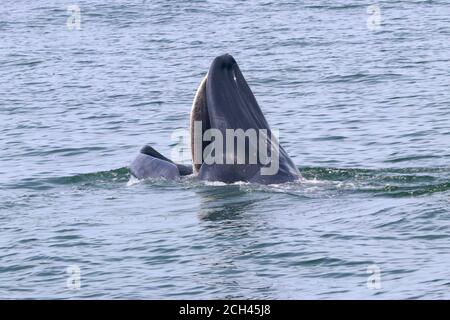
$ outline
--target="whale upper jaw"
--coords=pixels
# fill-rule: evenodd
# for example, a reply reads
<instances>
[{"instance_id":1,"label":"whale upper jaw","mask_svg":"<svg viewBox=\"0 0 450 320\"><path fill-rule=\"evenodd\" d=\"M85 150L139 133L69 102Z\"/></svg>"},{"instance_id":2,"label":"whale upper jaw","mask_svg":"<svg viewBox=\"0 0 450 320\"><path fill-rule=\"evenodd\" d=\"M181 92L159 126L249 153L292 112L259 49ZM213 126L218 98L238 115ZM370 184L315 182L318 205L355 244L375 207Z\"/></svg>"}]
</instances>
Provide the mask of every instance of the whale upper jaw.
<instances>
[{"instance_id":1,"label":"whale upper jaw","mask_svg":"<svg viewBox=\"0 0 450 320\"><path fill-rule=\"evenodd\" d=\"M267 166L262 164L227 164L225 159L228 155L223 151L223 162L212 164L207 164L202 161L205 149L211 142L206 142L202 139L206 130L215 129L220 131L224 138L228 129L247 131L249 129L266 130L271 138L276 141L269 126L260 108L235 59L228 53L215 58L212 63L207 74L201 82L194 99L190 118L191 146L194 172L198 172L199 178L205 180L210 180L227 182L246 181L268 184L273 183L279 183L297 180L300 176L298 170L283 148L279 146L278 153L279 169L274 175L261 175L261 168ZM245 151L246 155L259 151L259 145L248 143ZM201 121L202 126L201 133L194 131L194 121Z\"/></svg>"}]
</instances>

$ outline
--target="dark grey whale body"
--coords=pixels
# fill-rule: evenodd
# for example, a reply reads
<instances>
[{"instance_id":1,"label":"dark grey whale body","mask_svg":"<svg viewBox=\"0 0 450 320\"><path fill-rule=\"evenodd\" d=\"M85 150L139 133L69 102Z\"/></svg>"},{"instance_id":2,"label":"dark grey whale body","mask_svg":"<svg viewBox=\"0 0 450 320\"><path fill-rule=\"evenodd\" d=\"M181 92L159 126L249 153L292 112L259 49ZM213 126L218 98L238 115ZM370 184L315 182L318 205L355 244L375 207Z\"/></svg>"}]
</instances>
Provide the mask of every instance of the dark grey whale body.
<instances>
[{"instance_id":1,"label":"dark grey whale body","mask_svg":"<svg viewBox=\"0 0 450 320\"><path fill-rule=\"evenodd\" d=\"M276 140L252 92L242 74L237 63L231 55L225 54L214 59L206 77L201 83L196 95L191 112L191 143L193 158L198 158L196 153L204 153L211 141L205 141L193 134L193 121L201 121L202 125L201 131L202 137L208 129L213 129L225 136L229 129L246 131L250 129L267 132L267 136L272 140L262 145L248 140L245 146L245 159L244 163L236 161L230 165L226 160L230 158L229 150L224 152L221 160L214 163L207 163L200 158L200 162L194 163L192 168L174 163L149 146L142 148L140 153L130 166L130 173L138 179L155 178L176 179L181 176L196 173L201 180L218 181L229 183L240 181L268 184L282 183L297 180L301 176L297 168L279 143L274 151L272 142ZM257 154L261 148L266 148L267 154L277 152L278 167L275 174L266 175L261 173L263 168L270 167L270 163L260 161L256 163L248 161L250 154ZM199 148L194 147L195 141L199 144ZM233 159L236 150L231 150Z\"/></svg>"},{"instance_id":2,"label":"dark grey whale body","mask_svg":"<svg viewBox=\"0 0 450 320\"><path fill-rule=\"evenodd\" d=\"M189 175L193 173L192 167L187 166L180 164L176 164L156 151L149 145L143 147L138 155L132 163L129 168L130 171L133 176L139 179L154 178L163 178L172 180L184 175Z\"/></svg>"}]
</instances>

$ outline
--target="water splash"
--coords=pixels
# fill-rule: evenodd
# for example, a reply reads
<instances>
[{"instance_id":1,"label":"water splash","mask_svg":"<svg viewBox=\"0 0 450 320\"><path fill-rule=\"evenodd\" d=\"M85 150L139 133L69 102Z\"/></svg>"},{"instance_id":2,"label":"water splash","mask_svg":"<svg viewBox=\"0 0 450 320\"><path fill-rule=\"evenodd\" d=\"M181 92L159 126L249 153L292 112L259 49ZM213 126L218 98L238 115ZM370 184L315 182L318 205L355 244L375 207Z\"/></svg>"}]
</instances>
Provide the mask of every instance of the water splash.
<instances>
[{"instance_id":1,"label":"water splash","mask_svg":"<svg viewBox=\"0 0 450 320\"><path fill-rule=\"evenodd\" d=\"M375 196L398 197L420 196L442 192L450 191L450 168L386 168L380 169L346 168L300 167L303 177L300 181L285 184L261 185L244 182L236 182L231 185L245 192L260 192L283 193L306 197L333 196L357 193L369 193ZM151 186L171 186L192 189L204 187L215 188L222 188L230 185L219 182L198 181L194 176L184 177L178 181L171 182L160 179L140 181L130 175L127 168L123 167L115 170L96 172L71 176L49 178L45 179L25 179L15 187L35 189L47 189L60 186L70 186L100 188L118 187L120 188L124 186L131 187L141 183Z\"/></svg>"}]
</instances>

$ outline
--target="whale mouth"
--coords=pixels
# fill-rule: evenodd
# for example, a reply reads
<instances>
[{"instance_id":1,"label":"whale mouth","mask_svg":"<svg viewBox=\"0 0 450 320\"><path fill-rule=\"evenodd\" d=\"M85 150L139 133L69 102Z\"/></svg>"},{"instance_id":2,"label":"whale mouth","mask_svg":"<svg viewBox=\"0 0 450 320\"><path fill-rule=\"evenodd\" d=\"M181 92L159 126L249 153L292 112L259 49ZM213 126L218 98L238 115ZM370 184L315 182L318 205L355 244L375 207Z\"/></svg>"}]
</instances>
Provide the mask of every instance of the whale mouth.
<instances>
[{"instance_id":1,"label":"whale mouth","mask_svg":"<svg viewBox=\"0 0 450 320\"><path fill-rule=\"evenodd\" d=\"M191 148L193 164L192 168L177 164L165 157L149 146L144 147L130 166L130 173L138 179L163 177L169 179L175 179L180 176L196 173L200 180L217 181L228 183L243 181L252 183L271 184L282 183L297 180L300 176L298 169L278 142L276 131L272 132L251 90L243 76L237 63L231 55L226 54L215 58L207 74L201 82L194 99L190 116Z\"/></svg>"},{"instance_id":2,"label":"whale mouth","mask_svg":"<svg viewBox=\"0 0 450 320\"><path fill-rule=\"evenodd\" d=\"M207 146L207 143L203 141L203 137L206 131L211 128L210 124L208 111L206 97L206 90L207 74L202 80L198 88L195 96L193 102L190 117L190 144L191 148L192 164L193 172L198 172L203 162L202 157L199 159L199 154L203 155L204 150ZM201 131L194 130L196 123L200 123L202 124ZM200 150L195 146L201 145Z\"/></svg>"},{"instance_id":3,"label":"whale mouth","mask_svg":"<svg viewBox=\"0 0 450 320\"><path fill-rule=\"evenodd\" d=\"M202 80L197 90L192 106L190 118L191 146L192 159L197 161L193 161L193 168L194 172L198 172L203 162L203 157L198 157L200 152L202 156L205 149L210 142L201 140L208 129L217 129L224 133L228 129L241 129L245 131L250 128L257 129L268 129L269 127L250 88L242 74L238 65L234 58L230 54L225 54L215 58L211 65L207 74ZM201 122L201 135L194 132L194 126L195 122ZM195 148L196 144L201 147Z\"/></svg>"},{"instance_id":4,"label":"whale mouth","mask_svg":"<svg viewBox=\"0 0 450 320\"><path fill-rule=\"evenodd\" d=\"M190 121L191 141L191 148L193 163L193 171L199 174L200 179L230 183L238 181L244 181L268 183L291 181L297 178L299 174L297 169L283 148L279 146L278 139L273 135L252 91L246 81L235 59L229 53L215 58L199 87L193 102ZM200 130L198 124L202 125Z\"/></svg>"}]
</instances>

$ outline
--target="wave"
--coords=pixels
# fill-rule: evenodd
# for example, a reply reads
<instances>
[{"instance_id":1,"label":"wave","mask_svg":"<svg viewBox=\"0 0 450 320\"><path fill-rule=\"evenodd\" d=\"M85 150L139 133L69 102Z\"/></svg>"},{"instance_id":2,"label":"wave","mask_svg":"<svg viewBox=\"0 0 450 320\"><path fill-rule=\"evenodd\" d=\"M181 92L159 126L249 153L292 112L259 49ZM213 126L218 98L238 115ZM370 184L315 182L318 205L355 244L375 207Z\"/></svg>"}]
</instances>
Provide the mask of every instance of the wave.
<instances>
[{"instance_id":1,"label":"wave","mask_svg":"<svg viewBox=\"0 0 450 320\"><path fill-rule=\"evenodd\" d=\"M421 196L450 191L450 168L383 168L379 169L347 168L305 167L298 167L303 176L299 182L266 186L240 182L229 185L223 183L205 182L198 181L192 176L183 178L175 183L159 179L140 182L131 177L127 167L123 167L113 170L87 173L69 176L34 179L30 178L22 180L17 184L6 186L12 189L26 189L43 190L67 186L73 186L81 188L100 188L131 187L142 183L153 186L174 186L179 185L183 188L215 188L234 187L246 192L259 192L282 193L310 197L320 196L324 194L349 193L369 193L375 196L394 197L400 197Z\"/></svg>"},{"instance_id":2,"label":"wave","mask_svg":"<svg viewBox=\"0 0 450 320\"><path fill-rule=\"evenodd\" d=\"M450 168L393 168L371 169L364 169L318 168L310 167L301 169L304 178L308 180L325 181L333 181L342 186L348 185L353 186L353 191L357 192L372 193L378 196L398 197L413 196L417 196L450 191Z\"/></svg>"}]
</instances>

